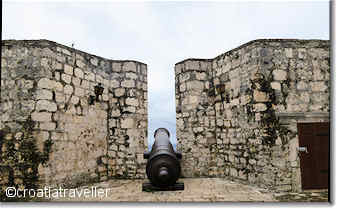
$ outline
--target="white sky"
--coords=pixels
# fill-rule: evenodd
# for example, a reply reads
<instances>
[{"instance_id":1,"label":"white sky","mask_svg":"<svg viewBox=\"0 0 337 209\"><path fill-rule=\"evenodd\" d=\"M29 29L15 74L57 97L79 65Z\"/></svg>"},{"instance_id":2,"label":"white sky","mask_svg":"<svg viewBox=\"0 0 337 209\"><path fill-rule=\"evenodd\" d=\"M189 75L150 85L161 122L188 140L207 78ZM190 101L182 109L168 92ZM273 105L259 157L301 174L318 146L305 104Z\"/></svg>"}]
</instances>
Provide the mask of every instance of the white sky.
<instances>
[{"instance_id":1,"label":"white sky","mask_svg":"<svg viewBox=\"0 0 337 209\"><path fill-rule=\"evenodd\" d=\"M148 135L152 140L154 130L161 126L169 129L174 139L175 131L174 64L186 58L213 58L218 55L249 41L262 38L286 38L309 39L329 39L329 1L308 1L292 2L288 1L272 2L233 1L213 2L105 2L84 1L46 2L38 1L30 2L24 1L18 2L4 1L2 11L2 39L46 39L70 46L74 42L75 48L99 56L112 59L132 59L147 63L148 67L149 128Z\"/></svg>"}]
</instances>

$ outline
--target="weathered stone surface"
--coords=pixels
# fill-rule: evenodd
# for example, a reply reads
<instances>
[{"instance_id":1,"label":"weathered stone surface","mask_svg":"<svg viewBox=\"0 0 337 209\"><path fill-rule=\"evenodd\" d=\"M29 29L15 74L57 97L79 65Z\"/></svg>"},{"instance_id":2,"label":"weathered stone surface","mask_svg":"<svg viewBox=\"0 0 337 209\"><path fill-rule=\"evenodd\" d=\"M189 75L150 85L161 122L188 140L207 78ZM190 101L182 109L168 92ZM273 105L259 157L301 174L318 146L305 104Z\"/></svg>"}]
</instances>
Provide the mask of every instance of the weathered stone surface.
<instances>
[{"instance_id":1,"label":"weathered stone surface","mask_svg":"<svg viewBox=\"0 0 337 209\"><path fill-rule=\"evenodd\" d=\"M51 131L55 130L56 126L56 124L52 122L47 122L43 123L40 123L40 129L42 130L46 130Z\"/></svg>"},{"instance_id":2,"label":"weathered stone surface","mask_svg":"<svg viewBox=\"0 0 337 209\"><path fill-rule=\"evenodd\" d=\"M134 120L130 118L124 118L126 119L121 119L121 128L133 128L134 126Z\"/></svg>"},{"instance_id":3,"label":"weathered stone surface","mask_svg":"<svg viewBox=\"0 0 337 209\"><path fill-rule=\"evenodd\" d=\"M55 103L47 100L41 100L37 101L36 105L36 109L37 111L46 110L51 112L55 112L57 109L57 107Z\"/></svg>"},{"instance_id":4,"label":"weathered stone surface","mask_svg":"<svg viewBox=\"0 0 337 209\"><path fill-rule=\"evenodd\" d=\"M14 153L24 152L18 142L32 140L31 151L42 158L33 162L24 161L19 165L31 169L33 165L39 168L34 172L35 180L27 179L21 172L15 164L9 164L10 158L0 157L0 164L1 168L10 166L14 172L10 178L19 183L19 187L29 186L37 184L38 187L63 185L72 187L76 185L96 181L103 181L120 175L126 178L145 178L145 160L138 161L138 157L147 147L147 113L146 109L147 105L146 65L131 61L113 61L91 55L48 41L12 41L2 41L2 55L6 51L6 56L2 59L1 96L4 102L0 103L0 121L0 132L5 128L4 123L10 128L11 134L3 138L13 141L13 147L19 151ZM99 83L103 83L104 91L97 101L91 101L89 97L95 95L94 88ZM1 185L9 185L9 177L4 184L0 182L0 197L3 192ZM1 154L8 147L0 143ZM22 125L35 131L22 131ZM113 152L108 150L109 146L118 148ZM46 160L44 167L38 160ZM21 135L16 133L15 129L20 129ZM122 82L127 89L121 88ZM27 69L22 75L22 69ZM20 155L14 157L20 160ZM10 67L12 72L7 71ZM37 150L33 149L36 144ZM10 156L6 151L5 155ZM120 163L117 168L117 161ZM132 135L129 130L133 130Z\"/></svg>"},{"instance_id":5,"label":"weathered stone surface","mask_svg":"<svg viewBox=\"0 0 337 209\"><path fill-rule=\"evenodd\" d=\"M38 91L37 89L36 95L36 99L38 100L42 99L51 100L53 98L53 94L52 91L44 89L39 89Z\"/></svg>"},{"instance_id":6,"label":"weathered stone surface","mask_svg":"<svg viewBox=\"0 0 337 209\"><path fill-rule=\"evenodd\" d=\"M84 78L84 74L82 70L79 68L75 68L74 70L74 74L75 76L83 79Z\"/></svg>"},{"instance_id":7,"label":"weathered stone surface","mask_svg":"<svg viewBox=\"0 0 337 209\"><path fill-rule=\"evenodd\" d=\"M283 70L274 70L273 73L274 79L277 81L282 81L287 79L287 72Z\"/></svg>"},{"instance_id":8,"label":"weathered stone surface","mask_svg":"<svg viewBox=\"0 0 337 209\"><path fill-rule=\"evenodd\" d=\"M84 76L85 80L94 81L95 81L95 74L91 72L86 72L85 74L85 78Z\"/></svg>"},{"instance_id":9,"label":"weathered stone surface","mask_svg":"<svg viewBox=\"0 0 337 209\"><path fill-rule=\"evenodd\" d=\"M128 105L134 106L138 106L139 104L138 99L134 98L126 98L125 103Z\"/></svg>"},{"instance_id":10,"label":"weathered stone surface","mask_svg":"<svg viewBox=\"0 0 337 209\"><path fill-rule=\"evenodd\" d=\"M118 97L124 96L125 92L125 89L123 88L119 88L115 89L115 96Z\"/></svg>"},{"instance_id":11,"label":"weathered stone surface","mask_svg":"<svg viewBox=\"0 0 337 209\"><path fill-rule=\"evenodd\" d=\"M73 67L69 65L65 64L64 67L64 73L68 74L69 75L73 75Z\"/></svg>"},{"instance_id":12,"label":"weathered stone surface","mask_svg":"<svg viewBox=\"0 0 337 209\"><path fill-rule=\"evenodd\" d=\"M85 92L83 88L76 87L74 93L75 95L80 97L84 96Z\"/></svg>"},{"instance_id":13,"label":"weathered stone surface","mask_svg":"<svg viewBox=\"0 0 337 209\"><path fill-rule=\"evenodd\" d=\"M64 88L64 93L67 94L72 94L73 92L73 87L70 85L65 85Z\"/></svg>"},{"instance_id":14,"label":"weathered stone surface","mask_svg":"<svg viewBox=\"0 0 337 209\"><path fill-rule=\"evenodd\" d=\"M220 178L185 178L181 180L185 185L185 189L182 191L171 191L164 195L160 192L142 192L141 185L144 180L110 180L106 182L98 183L94 184L93 187L105 189L110 189L107 195L104 194L100 197L79 198L71 199L68 194L61 198L53 198L52 201L62 201L60 202L70 201L83 202L81 201L95 202L99 201L110 202L128 202L132 201L139 202L276 202L274 195L276 196L275 192L268 191L264 189ZM78 190L86 188L87 187L79 187Z\"/></svg>"},{"instance_id":15,"label":"weathered stone surface","mask_svg":"<svg viewBox=\"0 0 337 209\"><path fill-rule=\"evenodd\" d=\"M175 65L176 87L176 111L178 148L187 156L182 159L182 174L186 177L211 176L228 177L281 190L298 190L300 186L299 162L296 149L299 143L289 142L288 136L297 136L297 121L308 122L316 121L308 116L284 121L276 116L279 113L300 113L304 115L309 115L310 111L329 112L329 93L329 68L327 63L324 59L329 51L329 42L312 40L256 40L225 53L210 60L186 60ZM201 72L200 66L206 66L205 76L199 77ZM204 144L208 145L205 151L201 151ZM285 128L281 123L289 124ZM204 168L208 172L201 172ZM326 118L318 120L329 120Z\"/></svg>"},{"instance_id":16,"label":"weathered stone surface","mask_svg":"<svg viewBox=\"0 0 337 209\"><path fill-rule=\"evenodd\" d=\"M37 86L40 88L52 89L54 86L54 82L47 78L43 78L39 80Z\"/></svg>"},{"instance_id":17,"label":"weathered stone surface","mask_svg":"<svg viewBox=\"0 0 337 209\"><path fill-rule=\"evenodd\" d=\"M61 74L61 78L62 80L63 81L68 84L72 83L71 82L71 76L67 74Z\"/></svg>"},{"instance_id":18,"label":"weathered stone surface","mask_svg":"<svg viewBox=\"0 0 337 209\"><path fill-rule=\"evenodd\" d=\"M204 88L204 83L200 81L198 81L194 80L196 81L190 81L186 83L186 86L187 90L203 90Z\"/></svg>"},{"instance_id":19,"label":"weathered stone surface","mask_svg":"<svg viewBox=\"0 0 337 209\"><path fill-rule=\"evenodd\" d=\"M126 80L121 82L121 87L132 88L136 87L135 86L135 81L133 80ZM115 87L120 87L118 86L117 86Z\"/></svg>"},{"instance_id":20,"label":"weathered stone surface","mask_svg":"<svg viewBox=\"0 0 337 209\"><path fill-rule=\"evenodd\" d=\"M51 117L52 113L44 112L33 112L31 115L33 121L39 121L44 122L51 121Z\"/></svg>"},{"instance_id":21,"label":"weathered stone surface","mask_svg":"<svg viewBox=\"0 0 337 209\"><path fill-rule=\"evenodd\" d=\"M285 48L285 53L287 58L292 58L293 56L293 49L291 48Z\"/></svg>"},{"instance_id":22,"label":"weathered stone surface","mask_svg":"<svg viewBox=\"0 0 337 209\"><path fill-rule=\"evenodd\" d=\"M199 69L200 65L199 66L199 61L195 61L189 60L187 62L186 60L185 67L187 70L195 70Z\"/></svg>"},{"instance_id":23,"label":"weathered stone surface","mask_svg":"<svg viewBox=\"0 0 337 209\"><path fill-rule=\"evenodd\" d=\"M258 102L266 102L270 99L269 98L266 92L262 92L260 91L254 90L253 95L255 101Z\"/></svg>"},{"instance_id":24,"label":"weathered stone surface","mask_svg":"<svg viewBox=\"0 0 337 209\"><path fill-rule=\"evenodd\" d=\"M278 82L271 82L271 87L272 89L280 91L281 89L281 84Z\"/></svg>"},{"instance_id":25,"label":"weathered stone surface","mask_svg":"<svg viewBox=\"0 0 337 209\"><path fill-rule=\"evenodd\" d=\"M137 65L133 62L127 62L123 64L123 69L121 70L126 71L136 72L137 71L136 66Z\"/></svg>"},{"instance_id":26,"label":"weathered stone surface","mask_svg":"<svg viewBox=\"0 0 337 209\"><path fill-rule=\"evenodd\" d=\"M85 67L85 63L83 62L81 61L83 60L77 59L76 62L76 66L78 66L78 67L83 69Z\"/></svg>"},{"instance_id":27,"label":"weathered stone surface","mask_svg":"<svg viewBox=\"0 0 337 209\"><path fill-rule=\"evenodd\" d=\"M254 111L259 112L261 112L267 110L267 109L266 105L262 103L257 103L259 104L254 104L253 107L254 107Z\"/></svg>"},{"instance_id":28,"label":"weathered stone surface","mask_svg":"<svg viewBox=\"0 0 337 209\"><path fill-rule=\"evenodd\" d=\"M313 90L311 91L318 92L325 92L323 91L327 90L327 85L326 87L325 82L311 82L310 85L311 89Z\"/></svg>"}]
</instances>

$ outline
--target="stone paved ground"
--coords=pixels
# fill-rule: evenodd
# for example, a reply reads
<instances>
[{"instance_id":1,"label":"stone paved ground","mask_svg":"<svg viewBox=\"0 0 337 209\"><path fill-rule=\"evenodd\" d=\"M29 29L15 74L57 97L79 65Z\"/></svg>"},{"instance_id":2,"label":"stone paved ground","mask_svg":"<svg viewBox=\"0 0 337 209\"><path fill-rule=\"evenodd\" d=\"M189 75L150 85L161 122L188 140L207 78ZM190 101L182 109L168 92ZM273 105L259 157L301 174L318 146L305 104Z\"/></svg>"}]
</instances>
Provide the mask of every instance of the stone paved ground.
<instances>
[{"instance_id":1,"label":"stone paved ground","mask_svg":"<svg viewBox=\"0 0 337 209\"><path fill-rule=\"evenodd\" d=\"M179 180L185 184L185 189L182 191L166 191L146 192L142 192L142 184L145 180L113 180L88 186L83 188L91 188L91 186L97 186L97 188L110 188L111 191L107 197L99 198L78 198L74 199L70 198L53 199L56 201L113 201L122 202L129 201L136 202L134 201L147 202L189 202L196 201L200 202L231 201L251 201L266 202L275 201L271 193L263 193L263 190L256 187L239 184L228 180L217 178L185 178Z\"/></svg>"},{"instance_id":2,"label":"stone paved ground","mask_svg":"<svg viewBox=\"0 0 337 209\"><path fill-rule=\"evenodd\" d=\"M275 193L256 187L242 184L219 178L185 178L179 180L185 183L185 191L168 191L146 192L142 192L142 184L145 180L112 180L78 188L79 189L90 188L93 186L99 188L110 188L110 191L107 197L95 198L63 198L53 199L50 201L63 201L61 202L74 201L78 202L87 201L125 202L203 202L271 202L318 201L327 201L328 191L321 192L319 191L314 192L294 193Z\"/></svg>"},{"instance_id":3,"label":"stone paved ground","mask_svg":"<svg viewBox=\"0 0 337 209\"><path fill-rule=\"evenodd\" d=\"M313 191L306 191L299 193L291 193L293 192L285 193L276 193L273 195L275 199L276 199L281 202L328 202L329 194L328 190L317 190Z\"/></svg>"}]
</instances>

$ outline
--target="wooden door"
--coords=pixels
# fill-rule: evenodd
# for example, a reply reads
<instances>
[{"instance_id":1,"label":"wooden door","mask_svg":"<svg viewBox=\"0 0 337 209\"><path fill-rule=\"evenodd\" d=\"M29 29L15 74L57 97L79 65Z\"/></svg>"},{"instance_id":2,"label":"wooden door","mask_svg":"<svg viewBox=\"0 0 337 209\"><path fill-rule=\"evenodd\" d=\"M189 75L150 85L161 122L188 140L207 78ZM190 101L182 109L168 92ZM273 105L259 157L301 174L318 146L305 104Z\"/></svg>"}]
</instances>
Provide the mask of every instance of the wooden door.
<instances>
[{"instance_id":1,"label":"wooden door","mask_svg":"<svg viewBox=\"0 0 337 209\"><path fill-rule=\"evenodd\" d=\"M330 131L330 123L326 122L322 123L298 123L299 145L301 147L306 147L308 152L300 151L300 164L302 183L302 189L327 189L329 186L329 172L330 174L329 165L330 155L329 151Z\"/></svg>"}]
</instances>

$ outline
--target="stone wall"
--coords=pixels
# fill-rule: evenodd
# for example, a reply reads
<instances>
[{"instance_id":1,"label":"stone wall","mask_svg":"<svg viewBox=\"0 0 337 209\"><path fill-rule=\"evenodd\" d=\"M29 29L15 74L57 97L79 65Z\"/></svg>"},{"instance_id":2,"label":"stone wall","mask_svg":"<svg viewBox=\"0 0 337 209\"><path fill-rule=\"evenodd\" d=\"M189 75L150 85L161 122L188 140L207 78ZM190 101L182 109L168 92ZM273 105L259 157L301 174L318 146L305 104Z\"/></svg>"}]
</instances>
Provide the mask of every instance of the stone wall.
<instances>
[{"instance_id":1,"label":"stone wall","mask_svg":"<svg viewBox=\"0 0 337 209\"><path fill-rule=\"evenodd\" d=\"M144 178L145 163L142 157L143 151L147 149L147 65L136 61L118 61L105 59L68 47L46 40L26 41L7 40L2 42L1 75L1 122L0 127L1 131L0 186L14 185L18 187L32 187L32 185L43 184L50 186L61 185L73 186L92 181L101 181L110 178ZM104 90L98 101L90 105L90 96L95 96L94 87L101 83Z\"/></svg>"},{"instance_id":2,"label":"stone wall","mask_svg":"<svg viewBox=\"0 0 337 209\"><path fill-rule=\"evenodd\" d=\"M299 160L296 149L298 147L297 122L304 122L329 121L329 104L330 74L329 53L330 45L329 41L311 40L255 40L212 59L205 60L195 59L188 59L176 64L175 69L176 78L177 134L179 148L183 153L183 175L189 177L206 176L229 177L240 181L244 181L279 190L300 190L300 177Z\"/></svg>"}]
</instances>

